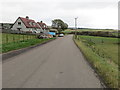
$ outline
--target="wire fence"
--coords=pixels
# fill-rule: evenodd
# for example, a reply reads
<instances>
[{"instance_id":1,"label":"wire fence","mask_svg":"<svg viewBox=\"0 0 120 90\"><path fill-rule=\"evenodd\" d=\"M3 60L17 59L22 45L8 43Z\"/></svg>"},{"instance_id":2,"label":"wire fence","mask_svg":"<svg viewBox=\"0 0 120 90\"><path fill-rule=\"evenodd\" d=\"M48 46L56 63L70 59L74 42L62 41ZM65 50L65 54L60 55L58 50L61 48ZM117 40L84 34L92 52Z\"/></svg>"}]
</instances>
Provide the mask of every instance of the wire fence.
<instances>
[{"instance_id":1,"label":"wire fence","mask_svg":"<svg viewBox=\"0 0 120 90\"><path fill-rule=\"evenodd\" d=\"M35 33L27 32L12 30L2 30L1 37L2 35L2 44L14 42L18 42L27 40L32 39L33 39L37 38L37 34Z\"/></svg>"}]
</instances>

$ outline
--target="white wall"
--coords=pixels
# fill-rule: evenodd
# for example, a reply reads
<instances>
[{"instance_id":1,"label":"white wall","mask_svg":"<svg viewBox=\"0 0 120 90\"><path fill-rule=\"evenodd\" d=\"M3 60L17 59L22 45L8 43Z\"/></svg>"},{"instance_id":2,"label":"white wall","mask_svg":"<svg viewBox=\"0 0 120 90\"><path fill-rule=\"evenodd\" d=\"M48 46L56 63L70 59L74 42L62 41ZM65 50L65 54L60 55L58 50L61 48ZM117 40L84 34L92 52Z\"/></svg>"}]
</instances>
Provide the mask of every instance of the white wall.
<instances>
[{"instance_id":1,"label":"white wall","mask_svg":"<svg viewBox=\"0 0 120 90\"><path fill-rule=\"evenodd\" d=\"M16 21L16 22L11 29L14 30L19 30L16 28L21 28L21 31L31 31L30 28L26 28L26 27L23 22L22 22L20 18ZM21 25L18 25L18 22L21 22Z\"/></svg>"},{"instance_id":2,"label":"white wall","mask_svg":"<svg viewBox=\"0 0 120 90\"><path fill-rule=\"evenodd\" d=\"M43 32L44 32L44 31L38 23L37 25L41 28L39 29L38 30L38 31Z\"/></svg>"},{"instance_id":3,"label":"white wall","mask_svg":"<svg viewBox=\"0 0 120 90\"><path fill-rule=\"evenodd\" d=\"M14 30L19 30L16 28L21 28L21 31L36 31L38 33L43 32L47 32L44 30L41 29L43 28L38 29L32 28L26 28L26 27L23 22L22 22L20 18L16 21L16 22L11 29ZM21 22L21 25L18 25L18 22Z\"/></svg>"}]
</instances>

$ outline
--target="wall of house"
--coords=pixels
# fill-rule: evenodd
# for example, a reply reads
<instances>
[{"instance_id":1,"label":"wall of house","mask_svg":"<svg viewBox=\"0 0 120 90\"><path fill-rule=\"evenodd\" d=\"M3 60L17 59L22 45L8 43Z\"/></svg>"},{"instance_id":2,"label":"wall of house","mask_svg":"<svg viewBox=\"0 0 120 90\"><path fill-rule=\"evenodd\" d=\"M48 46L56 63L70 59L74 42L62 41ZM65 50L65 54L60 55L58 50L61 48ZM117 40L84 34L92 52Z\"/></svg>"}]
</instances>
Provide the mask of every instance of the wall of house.
<instances>
[{"instance_id":1,"label":"wall of house","mask_svg":"<svg viewBox=\"0 0 120 90\"><path fill-rule=\"evenodd\" d=\"M40 33L40 29L36 29L37 33Z\"/></svg>"},{"instance_id":2,"label":"wall of house","mask_svg":"<svg viewBox=\"0 0 120 90\"><path fill-rule=\"evenodd\" d=\"M40 32L40 33L44 31L40 28L39 30L38 28L38 32Z\"/></svg>"},{"instance_id":3,"label":"wall of house","mask_svg":"<svg viewBox=\"0 0 120 90\"><path fill-rule=\"evenodd\" d=\"M29 29L33 32L39 33L43 32L41 29L37 28L31 28L33 29Z\"/></svg>"},{"instance_id":4,"label":"wall of house","mask_svg":"<svg viewBox=\"0 0 120 90\"><path fill-rule=\"evenodd\" d=\"M43 30L39 24L36 24L41 28L36 30L38 30L38 32L43 32Z\"/></svg>"},{"instance_id":5,"label":"wall of house","mask_svg":"<svg viewBox=\"0 0 120 90\"><path fill-rule=\"evenodd\" d=\"M20 18L16 21L16 22L11 29L14 30L18 30L18 28L22 28L19 30L24 31L31 31L31 28L26 28L26 27L23 22L22 22ZM21 22L21 25L18 25L18 22Z\"/></svg>"}]
</instances>

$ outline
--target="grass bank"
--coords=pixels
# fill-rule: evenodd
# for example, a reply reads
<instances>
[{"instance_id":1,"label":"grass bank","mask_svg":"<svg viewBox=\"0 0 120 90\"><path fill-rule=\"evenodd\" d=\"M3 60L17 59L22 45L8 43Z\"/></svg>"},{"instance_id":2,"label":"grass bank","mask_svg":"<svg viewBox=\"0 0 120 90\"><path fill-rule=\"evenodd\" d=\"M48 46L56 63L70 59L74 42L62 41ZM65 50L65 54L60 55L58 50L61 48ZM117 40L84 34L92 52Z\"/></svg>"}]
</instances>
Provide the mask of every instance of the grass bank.
<instances>
[{"instance_id":1,"label":"grass bank","mask_svg":"<svg viewBox=\"0 0 120 90\"><path fill-rule=\"evenodd\" d=\"M2 44L2 50L1 48L2 53L5 53L10 51L19 49L24 48L35 45L48 41L52 39L54 39L56 38L53 38L49 39L31 39L17 42L13 42L7 43Z\"/></svg>"},{"instance_id":2,"label":"grass bank","mask_svg":"<svg viewBox=\"0 0 120 90\"><path fill-rule=\"evenodd\" d=\"M78 36L77 39L74 39L75 42L83 53L88 61L92 64L92 65L97 71L97 72L102 78L105 82L106 85L111 88L118 88L119 75L118 74L118 46L119 48L118 39L116 38L110 38L102 37L86 36Z\"/></svg>"}]
</instances>

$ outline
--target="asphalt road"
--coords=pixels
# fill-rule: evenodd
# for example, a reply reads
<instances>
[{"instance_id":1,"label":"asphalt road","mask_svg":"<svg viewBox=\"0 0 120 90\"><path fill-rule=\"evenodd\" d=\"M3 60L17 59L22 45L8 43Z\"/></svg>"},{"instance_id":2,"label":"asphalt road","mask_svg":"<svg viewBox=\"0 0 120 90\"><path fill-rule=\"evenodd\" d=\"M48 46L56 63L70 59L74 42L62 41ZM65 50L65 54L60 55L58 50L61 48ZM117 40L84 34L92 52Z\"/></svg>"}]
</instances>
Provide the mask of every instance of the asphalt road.
<instances>
[{"instance_id":1,"label":"asphalt road","mask_svg":"<svg viewBox=\"0 0 120 90\"><path fill-rule=\"evenodd\" d=\"M17 56L3 62L3 66L2 81L3 88L101 88L102 86L99 79L96 76L96 75L92 69L86 61L78 48L77 48L72 39L72 35L68 35L70 36L61 37L53 41L39 47L37 47L27 52L21 54Z\"/></svg>"}]
</instances>

